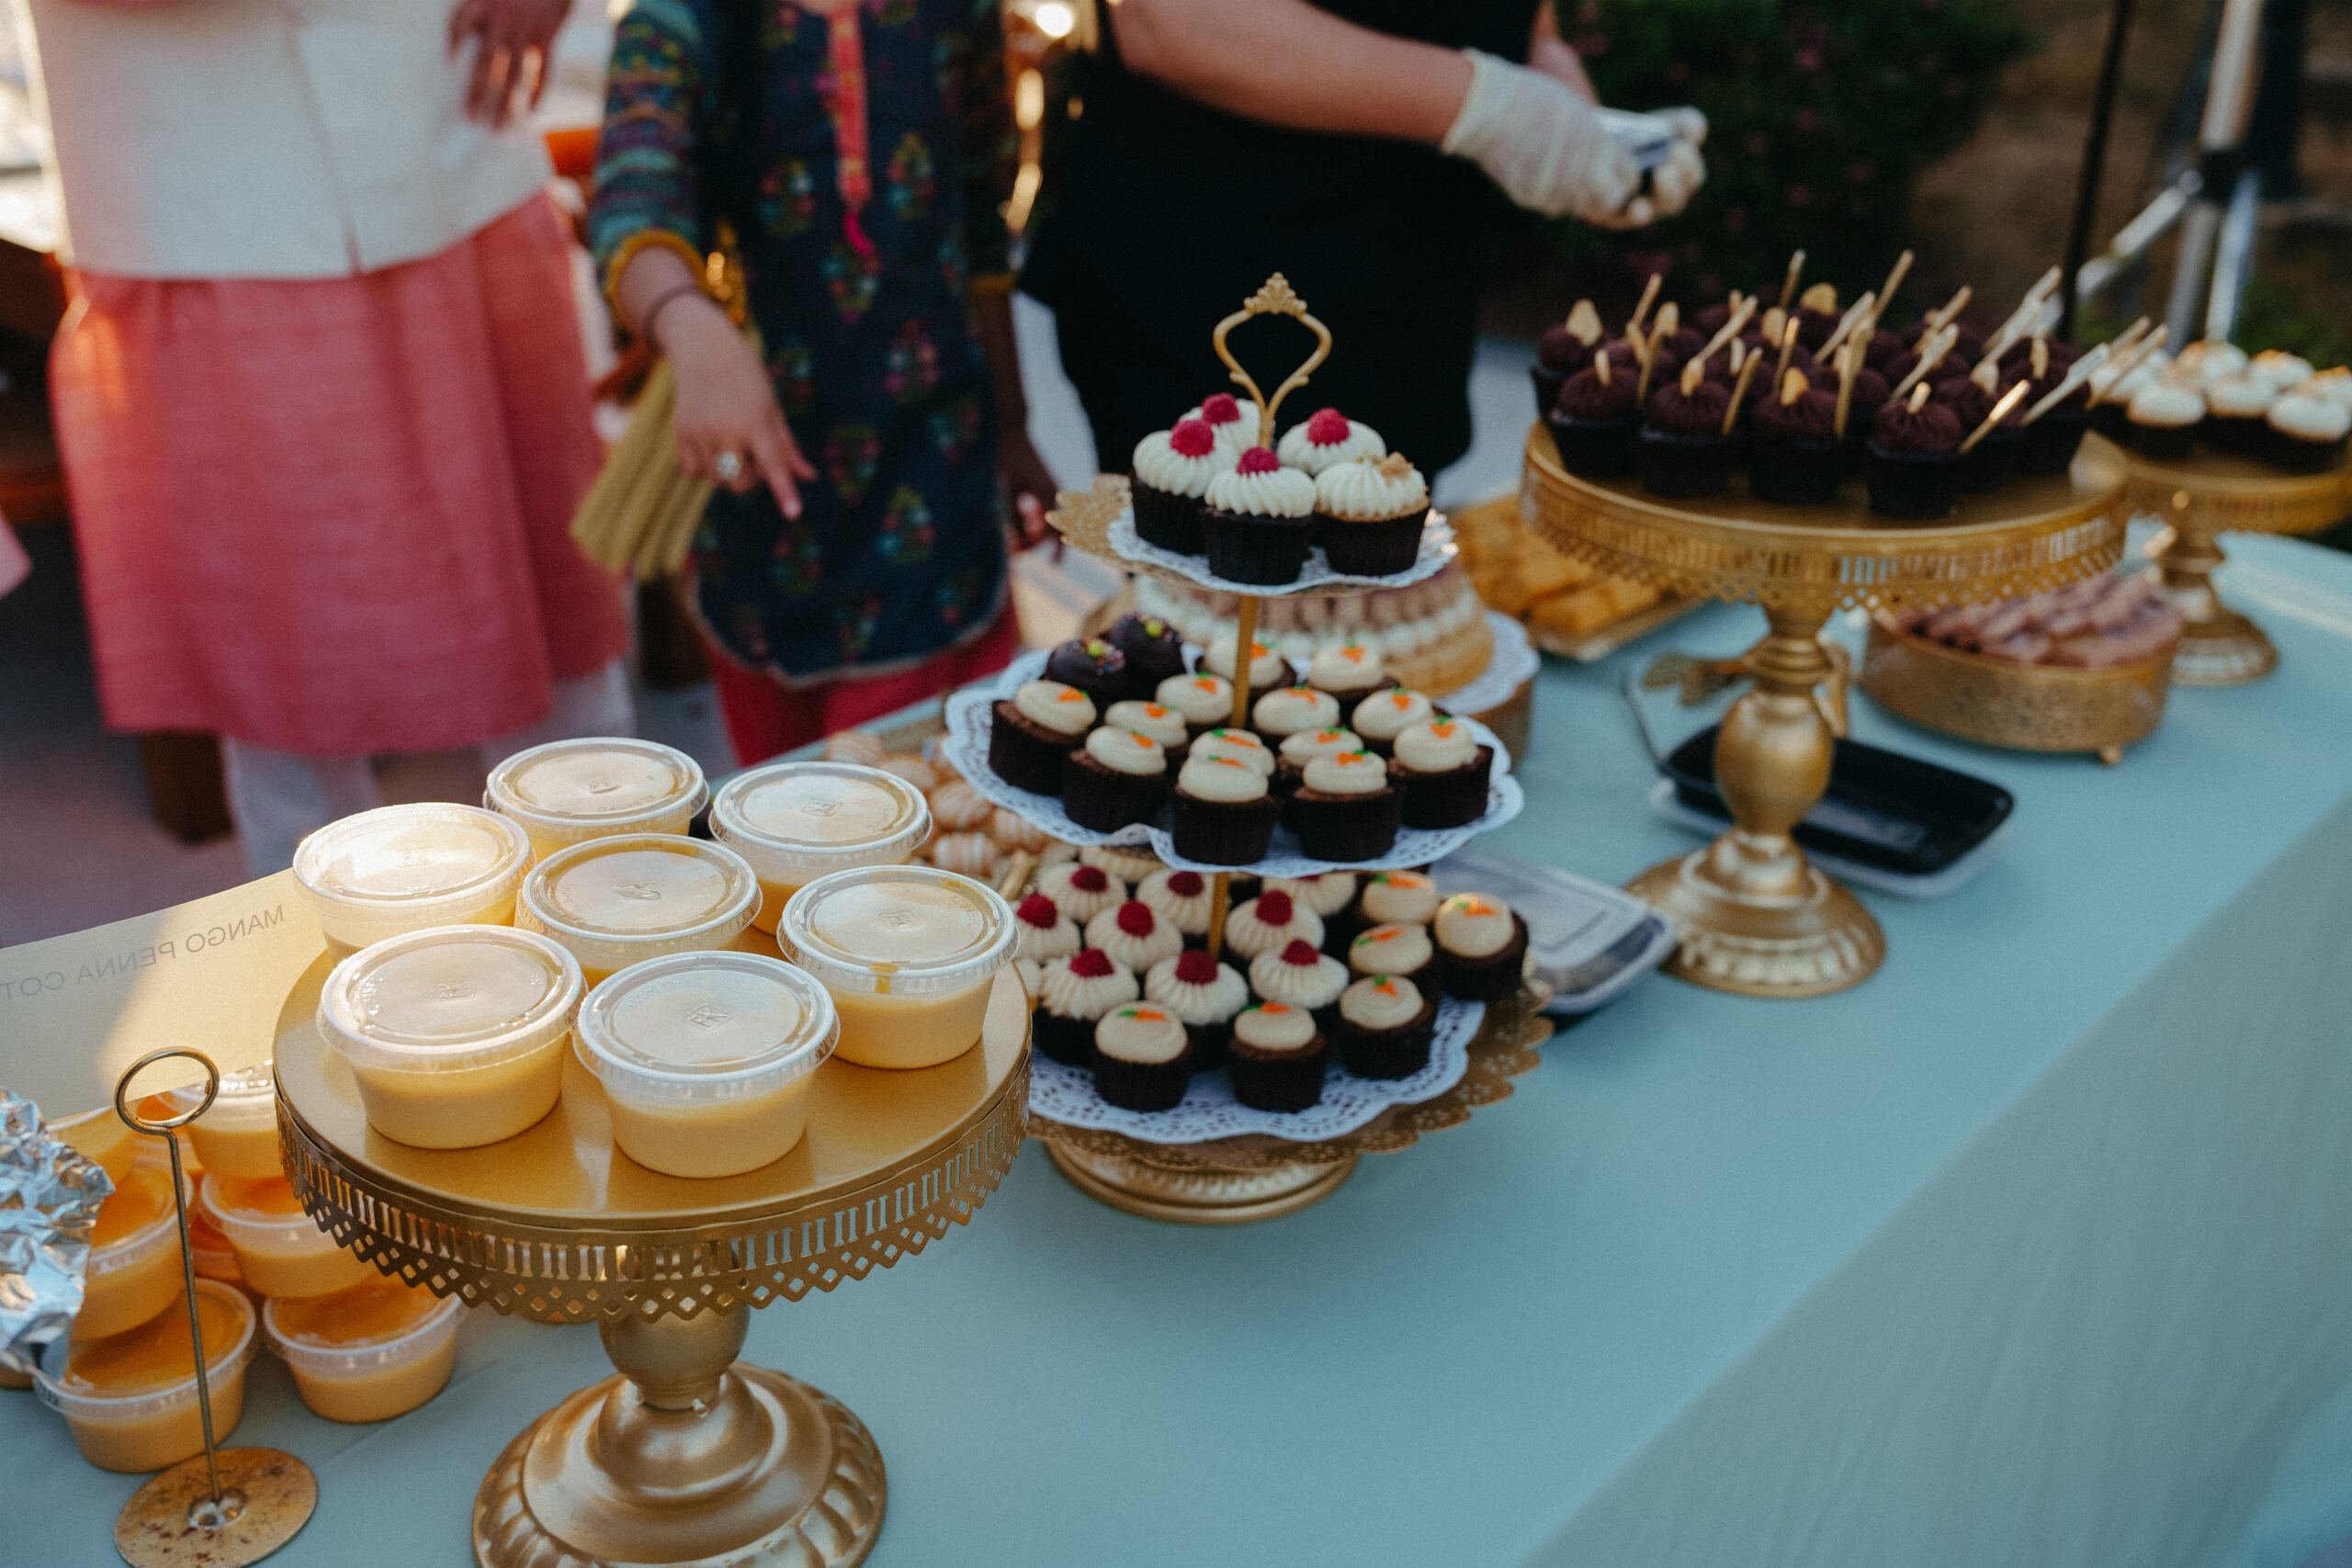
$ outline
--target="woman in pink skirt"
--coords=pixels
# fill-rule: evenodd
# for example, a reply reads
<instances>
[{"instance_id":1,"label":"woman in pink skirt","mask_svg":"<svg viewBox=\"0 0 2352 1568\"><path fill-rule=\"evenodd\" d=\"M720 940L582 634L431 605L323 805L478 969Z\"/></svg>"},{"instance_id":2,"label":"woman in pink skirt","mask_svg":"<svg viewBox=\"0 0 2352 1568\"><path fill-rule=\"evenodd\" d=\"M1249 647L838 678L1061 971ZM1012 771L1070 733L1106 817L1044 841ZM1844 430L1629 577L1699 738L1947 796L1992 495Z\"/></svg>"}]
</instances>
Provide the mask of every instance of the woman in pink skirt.
<instances>
[{"instance_id":1,"label":"woman in pink skirt","mask_svg":"<svg viewBox=\"0 0 2352 1568\"><path fill-rule=\"evenodd\" d=\"M51 355L52 390L105 713L113 728L210 731L220 735L232 807L254 874L284 867L304 832L378 801L371 755L480 745L487 760L560 734L625 732L634 724L620 661L628 633L617 586L576 551L567 525L601 460L571 289L568 231L544 190L550 172L537 138L508 123L570 2L563 0L28 0L78 294Z\"/></svg>"}]
</instances>

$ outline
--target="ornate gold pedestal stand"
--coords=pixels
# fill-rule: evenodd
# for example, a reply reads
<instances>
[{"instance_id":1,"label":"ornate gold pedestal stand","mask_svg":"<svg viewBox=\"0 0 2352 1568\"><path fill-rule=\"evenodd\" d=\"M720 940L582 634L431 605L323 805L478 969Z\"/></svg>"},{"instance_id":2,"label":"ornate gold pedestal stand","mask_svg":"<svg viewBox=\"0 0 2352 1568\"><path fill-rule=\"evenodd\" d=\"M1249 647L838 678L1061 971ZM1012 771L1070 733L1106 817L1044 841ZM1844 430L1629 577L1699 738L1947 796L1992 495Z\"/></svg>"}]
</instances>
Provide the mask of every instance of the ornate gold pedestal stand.
<instances>
[{"instance_id":1,"label":"ornate gold pedestal stand","mask_svg":"<svg viewBox=\"0 0 2352 1568\"><path fill-rule=\"evenodd\" d=\"M1017 976L1001 976L980 1045L946 1065L894 1073L829 1061L814 1077L807 1138L785 1159L745 1176L701 1181L658 1176L617 1152L598 1081L567 1056L562 1103L526 1134L487 1148L432 1152L393 1143L368 1130L348 1068L321 1043L311 1023L328 963L322 959L288 998L276 1046L279 1117L290 1177L306 1207L345 1247L414 1284L548 1323L595 1321L617 1375L571 1394L518 1435L494 1463L475 1498L474 1557L485 1568L582 1568L607 1562L831 1568L863 1562L879 1532L887 1497L883 1461L872 1437L847 1407L788 1376L739 1361L751 1309L888 1267L972 1216L1017 1153L1027 1099L1027 1007Z\"/></svg>"},{"instance_id":2,"label":"ornate gold pedestal stand","mask_svg":"<svg viewBox=\"0 0 2352 1568\"><path fill-rule=\"evenodd\" d=\"M1558 547L1603 570L1656 582L1671 592L1759 603L1770 632L1747 657L1756 683L1724 718L1717 746L1716 778L1736 824L1705 849L1650 869L1628 886L1677 922L1682 941L1668 972L1711 987L1762 997L1807 997L1848 988L1873 973L1884 956L1883 931L1852 894L1812 866L1789 833L1821 797L1828 782L1834 728L1816 691L1832 668L1817 635L1837 608L1968 603L2039 592L2113 565L2122 552L2125 468L2120 453L2098 437L2087 438L2069 476L2015 479L1991 495L1966 497L1951 519L1926 526L1899 526L1869 513L1857 480L1837 504L1812 508L1755 502L1742 491L1676 503L1647 495L1634 480L1588 481L1564 471L1546 431L1535 425L1527 443L1521 500L1524 516Z\"/></svg>"},{"instance_id":3,"label":"ornate gold pedestal stand","mask_svg":"<svg viewBox=\"0 0 2352 1568\"><path fill-rule=\"evenodd\" d=\"M2151 550L2168 594L2184 613L2185 627L2171 675L2177 684L2230 685L2257 679L2275 669L2278 655L2269 639L2249 618L2221 604L2211 575L2225 558L2213 536L2228 531L2300 535L2325 528L2352 513L2352 465L2312 476L2285 475L2250 459L2207 454L2185 462L2161 462L2130 454L2130 509L2161 517L2168 527Z\"/></svg>"}]
</instances>

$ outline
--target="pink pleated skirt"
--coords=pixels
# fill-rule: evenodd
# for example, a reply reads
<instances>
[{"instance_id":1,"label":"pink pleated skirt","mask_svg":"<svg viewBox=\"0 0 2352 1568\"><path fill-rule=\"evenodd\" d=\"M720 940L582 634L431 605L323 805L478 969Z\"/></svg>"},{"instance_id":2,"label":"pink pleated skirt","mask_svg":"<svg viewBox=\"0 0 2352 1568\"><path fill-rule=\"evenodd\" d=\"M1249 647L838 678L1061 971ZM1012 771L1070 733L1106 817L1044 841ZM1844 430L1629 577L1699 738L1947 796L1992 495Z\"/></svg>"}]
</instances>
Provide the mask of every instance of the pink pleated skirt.
<instances>
[{"instance_id":1,"label":"pink pleated skirt","mask_svg":"<svg viewBox=\"0 0 2352 1568\"><path fill-rule=\"evenodd\" d=\"M627 634L617 583L586 561L569 537L569 521L601 462L571 291L567 234L554 205L542 196L433 257L349 278L164 282L85 274L51 356L52 392L106 719L119 730L191 729L315 755L436 750L471 744L535 721L548 710L550 681L590 673L623 650Z\"/></svg>"}]
</instances>

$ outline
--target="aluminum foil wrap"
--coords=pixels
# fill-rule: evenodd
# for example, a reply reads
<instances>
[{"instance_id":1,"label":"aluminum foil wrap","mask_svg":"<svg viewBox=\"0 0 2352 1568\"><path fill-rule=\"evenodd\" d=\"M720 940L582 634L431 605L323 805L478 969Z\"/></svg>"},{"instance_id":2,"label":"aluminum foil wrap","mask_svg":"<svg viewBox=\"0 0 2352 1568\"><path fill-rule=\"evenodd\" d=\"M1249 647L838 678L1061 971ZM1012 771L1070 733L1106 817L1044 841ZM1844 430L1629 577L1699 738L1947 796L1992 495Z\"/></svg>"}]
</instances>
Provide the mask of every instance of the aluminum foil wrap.
<instances>
[{"instance_id":1,"label":"aluminum foil wrap","mask_svg":"<svg viewBox=\"0 0 2352 1568\"><path fill-rule=\"evenodd\" d=\"M82 1303L90 1242L98 1208L112 1190L112 1181L97 1164L50 1134L31 1100L0 1088L0 1367L17 1372L31 1372L49 1342L65 1337Z\"/></svg>"}]
</instances>

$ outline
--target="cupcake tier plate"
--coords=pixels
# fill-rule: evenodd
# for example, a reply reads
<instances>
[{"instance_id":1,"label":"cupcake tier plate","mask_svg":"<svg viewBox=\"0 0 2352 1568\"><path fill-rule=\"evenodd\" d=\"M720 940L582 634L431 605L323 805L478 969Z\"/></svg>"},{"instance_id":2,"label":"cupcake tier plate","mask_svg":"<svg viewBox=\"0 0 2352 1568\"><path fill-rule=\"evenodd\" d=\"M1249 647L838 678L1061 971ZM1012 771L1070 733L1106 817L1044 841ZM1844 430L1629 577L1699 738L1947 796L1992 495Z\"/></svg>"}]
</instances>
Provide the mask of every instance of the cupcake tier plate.
<instances>
[{"instance_id":1,"label":"cupcake tier plate","mask_svg":"<svg viewBox=\"0 0 2352 1568\"><path fill-rule=\"evenodd\" d=\"M2325 528L2352 513L2352 461L2318 475L2289 475L2249 459L2209 453L2183 461L2161 461L2131 454L2128 499L2132 511L2155 515L2168 525L2150 552L2162 572L2165 591L2183 612L2185 626L2171 676L2176 683L2204 685L2235 684L2259 678L2276 668L2278 654L2268 637L2246 616L2221 604L2211 575L2225 558L2213 536L2231 531L2301 535Z\"/></svg>"},{"instance_id":2,"label":"cupcake tier plate","mask_svg":"<svg viewBox=\"0 0 2352 1568\"><path fill-rule=\"evenodd\" d=\"M1455 1087L1469 1069L1468 1046L1485 1019L1486 1004L1444 998L1439 1002L1430 1061L1423 1070L1396 1080L1364 1079L1343 1071L1333 1055L1319 1102L1299 1112L1270 1112L1240 1104L1222 1069L1193 1076L1182 1103L1167 1111L1139 1112L1110 1105L1095 1092L1091 1072L1038 1057L1033 1064L1029 1107L1031 1116L1069 1126L1117 1134L1155 1145L1193 1145L1255 1134L1295 1143L1320 1142L1355 1132L1393 1107L1427 1101Z\"/></svg>"},{"instance_id":3,"label":"cupcake tier plate","mask_svg":"<svg viewBox=\"0 0 2352 1568\"><path fill-rule=\"evenodd\" d=\"M1130 507L1111 523L1106 538L1111 551L1120 563L1211 591L1263 596L1345 593L1406 587L1434 576L1458 554L1452 527L1434 511L1422 530L1419 550L1412 566L1403 572L1375 577L1343 574L1332 569L1321 546L1313 547L1298 576L1290 582L1271 585L1245 583L1217 576L1209 568L1206 557L1183 555L1150 545L1139 537Z\"/></svg>"},{"instance_id":4,"label":"cupcake tier plate","mask_svg":"<svg viewBox=\"0 0 2352 1568\"><path fill-rule=\"evenodd\" d=\"M1411 868L1435 861L1520 815L1525 795L1510 773L1510 752L1494 732L1475 719L1463 719L1481 743L1494 747L1496 755L1486 813L1466 826L1442 830L1401 829L1390 854L1364 862L1326 862L1297 853L1295 837L1278 828L1269 855L1245 865L1218 865L1177 855L1170 830L1158 824L1135 824L1106 834L1073 823L1057 797L1032 793L1010 784L994 773L988 761L992 704L1039 675L1047 654L1035 650L1016 660L990 685L966 689L945 699L946 735L940 754L990 803L1012 811L1053 838L1082 846L1114 845L1147 846L1168 865L1208 874L1226 873L1278 876L1306 876L1332 870L1382 870Z\"/></svg>"}]
</instances>

